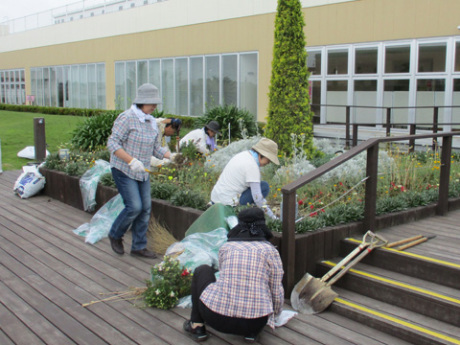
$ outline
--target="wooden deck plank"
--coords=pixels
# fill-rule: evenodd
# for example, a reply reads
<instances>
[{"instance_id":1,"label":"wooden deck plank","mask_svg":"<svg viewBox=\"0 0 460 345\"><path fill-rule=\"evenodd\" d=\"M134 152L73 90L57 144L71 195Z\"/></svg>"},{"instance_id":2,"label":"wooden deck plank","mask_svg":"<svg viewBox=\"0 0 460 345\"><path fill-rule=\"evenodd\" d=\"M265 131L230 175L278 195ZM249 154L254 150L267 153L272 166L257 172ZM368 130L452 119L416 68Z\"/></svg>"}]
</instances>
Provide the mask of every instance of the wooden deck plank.
<instances>
[{"instance_id":1,"label":"wooden deck plank","mask_svg":"<svg viewBox=\"0 0 460 345\"><path fill-rule=\"evenodd\" d=\"M130 301L96 303L84 309L81 304L106 297L100 294L126 290L131 286L144 287L152 265L162 260L145 260L127 255L119 256L114 254L107 239L103 239L92 246L84 242L84 238L76 235L72 230L91 220L92 215L45 196L38 195L27 199L21 199L13 193L13 185L20 171L5 171L0 176L0 292L0 344L112 344L116 345L145 344L196 344L182 329L182 323L190 316L190 309L175 308L166 311L153 308L140 309ZM284 326L273 331L267 326L256 343L266 345L309 344L383 344L406 345L406 342L357 323L334 313L325 312L317 315L299 315ZM447 251L440 256L447 256L456 249L459 233L452 234L460 220L460 211L456 221L448 217L436 217L412 227L389 229L387 233L389 238L399 239L417 230L424 229L428 232L439 228L437 238L413 249L413 251L435 251L439 249L439 243L433 240L445 240ZM210 337L206 343L212 345L245 343L241 337L219 333L209 328ZM129 233L126 237L125 248L129 253L130 239Z\"/></svg>"}]
</instances>

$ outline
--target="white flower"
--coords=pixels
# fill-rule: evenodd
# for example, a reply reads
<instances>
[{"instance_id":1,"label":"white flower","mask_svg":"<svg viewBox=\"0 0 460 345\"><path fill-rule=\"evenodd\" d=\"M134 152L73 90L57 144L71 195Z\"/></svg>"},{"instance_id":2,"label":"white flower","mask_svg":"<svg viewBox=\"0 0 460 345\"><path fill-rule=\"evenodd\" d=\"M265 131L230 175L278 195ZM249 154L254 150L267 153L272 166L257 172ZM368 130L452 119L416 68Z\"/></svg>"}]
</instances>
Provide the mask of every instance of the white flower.
<instances>
[{"instance_id":1,"label":"white flower","mask_svg":"<svg viewBox=\"0 0 460 345\"><path fill-rule=\"evenodd\" d=\"M156 295L159 295L160 294L160 290L158 289L155 291Z\"/></svg>"},{"instance_id":2,"label":"white flower","mask_svg":"<svg viewBox=\"0 0 460 345\"><path fill-rule=\"evenodd\" d=\"M171 291L170 296L171 297L175 297L175 295L174 291Z\"/></svg>"}]
</instances>

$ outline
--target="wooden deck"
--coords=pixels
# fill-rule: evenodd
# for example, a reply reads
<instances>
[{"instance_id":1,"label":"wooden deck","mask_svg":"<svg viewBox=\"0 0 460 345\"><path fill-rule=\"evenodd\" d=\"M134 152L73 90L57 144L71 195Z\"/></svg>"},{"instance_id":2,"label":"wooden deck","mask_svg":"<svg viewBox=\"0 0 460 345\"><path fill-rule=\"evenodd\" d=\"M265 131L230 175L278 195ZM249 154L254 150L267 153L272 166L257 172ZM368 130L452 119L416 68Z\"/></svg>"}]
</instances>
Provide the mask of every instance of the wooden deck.
<instances>
[{"instance_id":1,"label":"wooden deck","mask_svg":"<svg viewBox=\"0 0 460 345\"><path fill-rule=\"evenodd\" d=\"M146 260L125 255L120 257L114 254L107 239L102 240L94 245L86 244L83 239L71 231L91 219L91 215L44 196L37 196L23 200L13 194L13 185L20 171L4 171L0 177L0 344L121 344L191 344L195 343L182 330L182 324L189 315L190 309L176 308L166 311L150 308L142 309L133 305L132 301L107 302L97 303L85 308L82 304L103 298L113 291L126 291L131 287L143 287L148 277L151 266L161 260ZM346 318L331 311L327 311L317 315L299 315L284 326L273 331L267 327L258 339L259 344L276 345L281 344L408 344L399 339ZM386 232L389 240L399 239L410 233L417 234L423 229L423 235L435 231L438 237L410 251L426 254L429 250L433 256L460 263L460 236L457 230L460 219L460 211L445 217L438 217L409 225L397 227ZM211 335L206 344L237 344L244 343L241 337L222 334L208 328Z\"/></svg>"}]
</instances>

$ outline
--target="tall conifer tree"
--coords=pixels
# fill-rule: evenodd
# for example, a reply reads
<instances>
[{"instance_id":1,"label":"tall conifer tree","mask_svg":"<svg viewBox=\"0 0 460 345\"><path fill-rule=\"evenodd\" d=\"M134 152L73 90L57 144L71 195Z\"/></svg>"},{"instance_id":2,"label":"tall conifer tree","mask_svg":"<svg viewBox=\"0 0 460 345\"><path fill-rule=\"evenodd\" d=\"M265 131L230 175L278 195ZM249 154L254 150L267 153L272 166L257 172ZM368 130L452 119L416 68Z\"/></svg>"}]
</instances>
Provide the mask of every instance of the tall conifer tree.
<instances>
[{"instance_id":1,"label":"tall conifer tree","mask_svg":"<svg viewBox=\"0 0 460 345\"><path fill-rule=\"evenodd\" d=\"M291 134L301 135L305 133L306 139L303 147L308 155L313 153L312 134L312 114L309 103L309 86L308 82L309 74L306 62L307 55L305 47L306 43L303 28L305 24L300 0L278 0L277 13L275 21L275 31L271 81L269 92L269 103L266 136L278 143L281 152L289 154L293 152Z\"/></svg>"}]
</instances>

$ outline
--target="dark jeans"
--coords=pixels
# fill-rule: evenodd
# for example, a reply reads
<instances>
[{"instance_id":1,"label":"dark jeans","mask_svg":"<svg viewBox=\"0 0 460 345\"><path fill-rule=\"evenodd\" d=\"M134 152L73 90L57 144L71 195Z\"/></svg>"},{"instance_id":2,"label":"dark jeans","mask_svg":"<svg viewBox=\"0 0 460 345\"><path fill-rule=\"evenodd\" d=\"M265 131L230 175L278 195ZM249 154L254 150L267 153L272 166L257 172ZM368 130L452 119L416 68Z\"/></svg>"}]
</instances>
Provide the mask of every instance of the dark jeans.
<instances>
[{"instance_id":1,"label":"dark jeans","mask_svg":"<svg viewBox=\"0 0 460 345\"><path fill-rule=\"evenodd\" d=\"M254 204L254 199L253 201L252 193L250 188L248 188L241 194L240 199L239 201L240 205ZM269 185L266 181L262 181L260 182L261 192L264 198L266 198L269 193L270 189Z\"/></svg>"},{"instance_id":2,"label":"dark jeans","mask_svg":"<svg viewBox=\"0 0 460 345\"><path fill-rule=\"evenodd\" d=\"M205 323L218 331L223 333L240 335L245 336L255 336L260 333L267 323L268 320L268 316L252 319L239 318L226 316L216 313L208 308L205 304L201 302L199 298L208 285L213 283L216 281L213 268L207 265L203 265L196 268L194 272L191 289L192 303L191 321L197 323Z\"/></svg>"},{"instance_id":3,"label":"dark jeans","mask_svg":"<svg viewBox=\"0 0 460 345\"><path fill-rule=\"evenodd\" d=\"M131 225L132 237L132 245L131 250L141 250L147 247L147 233L151 210L150 181L138 181L130 178L125 174L116 168L112 168L112 174L119 192L122 197L125 207L114 221L110 230L109 235L113 238L118 239L122 238Z\"/></svg>"}]
</instances>

